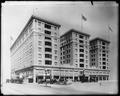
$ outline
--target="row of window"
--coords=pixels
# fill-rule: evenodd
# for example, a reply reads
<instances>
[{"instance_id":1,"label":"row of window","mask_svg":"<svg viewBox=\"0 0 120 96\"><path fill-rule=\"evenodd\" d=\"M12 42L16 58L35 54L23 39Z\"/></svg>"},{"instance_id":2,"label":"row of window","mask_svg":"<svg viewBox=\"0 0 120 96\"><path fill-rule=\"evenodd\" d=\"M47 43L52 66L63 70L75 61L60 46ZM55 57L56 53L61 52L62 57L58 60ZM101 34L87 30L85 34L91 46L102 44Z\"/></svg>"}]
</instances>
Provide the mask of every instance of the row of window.
<instances>
[{"instance_id":1,"label":"row of window","mask_svg":"<svg viewBox=\"0 0 120 96\"><path fill-rule=\"evenodd\" d=\"M94 41L90 43L92 44L90 45L102 44L102 45L106 45L108 44L103 41Z\"/></svg>"},{"instance_id":2,"label":"row of window","mask_svg":"<svg viewBox=\"0 0 120 96\"><path fill-rule=\"evenodd\" d=\"M46 23L45 23L44 26L45 28L50 29L51 29L53 26L56 31L57 27ZM35 21L36 22L38 22L38 26L41 26L42 24L42 22L37 20L36 18Z\"/></svg>"},{"instance_id":3,"label":"row of window","mask_svg":"<svg viewBox=\"0 0 120 96\"><path fill-rule=\"evenodd\" d=\"M78 35L80 39L84 39L85 37L86 41L89 37L88 36L84 36L80 34L80 35L76 33L75 37L76 36L77 37Z\"/></svg>"}]
</instances>

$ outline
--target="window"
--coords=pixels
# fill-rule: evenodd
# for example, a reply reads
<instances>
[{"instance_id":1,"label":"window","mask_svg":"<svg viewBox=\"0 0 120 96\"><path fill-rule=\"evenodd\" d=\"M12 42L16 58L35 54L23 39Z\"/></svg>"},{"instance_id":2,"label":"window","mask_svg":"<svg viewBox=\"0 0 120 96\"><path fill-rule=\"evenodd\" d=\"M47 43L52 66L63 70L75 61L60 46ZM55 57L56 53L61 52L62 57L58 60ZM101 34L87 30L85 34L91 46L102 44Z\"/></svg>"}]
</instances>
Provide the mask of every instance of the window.
<instances>
[{"instance_id":1,"label":"window","mask_svg":"<svg viewBox=\"0 0 120 96\"><path fill-rule=\"evenodd\" d=\"M57 44L54 44L54 47L57 48Z\"/></svg>"},{"instance_id":2,"label":"window","mask_svg":"<svg viewBox=\"0 0 120 96\"><path fill-rule=\"evenodd\" d=\"M55 54L57 54L57 50L54 50Z\"/></svg>"},{"instance_id":3,"label":"window","mask_svg":"<svg viewBox=\"0 0 120 96\"><path fill-rule=\"evenodd\" d=\"M75 34L76 36L77 38L77 34Z\"/></svg>"},{"instance_id":4,"label":"window","mask_svg":"<svg viewBox=\"0 0 120 96\"><path fill-rule=\"evenodd\" d=\"M102 54L102 56L106 56L106 54Z\"/></svg>"},{"instance_id":5,"label":"window","mask_svg":"<svg viewBox=\"0 0 120 96\"><path fill-rule=\"evenodd\" d=\"M75 64L76 67L78 67L78 64Z\"/></svg>"},{"instance_id":6,"label":"window","mask_svg":"<svg viewBox=\"0 0 120 96\"><path fill-rule=\"evenodd\" d=\"M49 42L45 41L45 45L50 46L52 45L51 42Z\"/></svg>"},{"instance_id":7,"label":"window","mask_svg":"<svg viewBox=\"0 0 120 96\"><path fill-rule=\"evenodd\" d=\"M106 69L106 66L103 66L103 69Z\"/></svg>"},{"instance_id":8,"label":"window","mask_svg":"<svg viewBox=\"0 0 120 96\"><path fill-rule=\"evenodd\" d=\"M57 38L54 38L54 41L57 42Z\"/></svg>"},{"instance_id":9,"label":"window","mask_svg":"<svg viewBox=\"0 0 120 96\"><path fill-rule=\"evenodd\" d=\"M84 54L79 54L80 57L84 57Z\"/></svg>"},{"instance_id":10,"label":"window","mask_svg":"<svg viewBox=\"0 0 120 96\"><path fill-rule=\"evenodd\" d=\"M38 41L38 45L41 46L42 44L42 42L40 41Z\"/></svg>"},{"instance_id":11,"label":"window","mask_svg":"<svg viewBox=\"0 0 120 96\"><path fill-rule=\"evenodd\" d=\"M41 35L38 35L38 38L41 39Z\"/></svg>"},{"instance_id":12,"label":"window","mask_svg":"<svg viewBox=\"0 0 120 96\"><path fill-rule=\"evenodd\" d=\"M42 64L42 60L38 60L38 63L41 64Z\"/></svg>"},{"instance_id":13,"label":"window","mask_svg":"<svg viewBox=\"0 0 120 96\"><path fill-rule=\"evenodd\" d=\"M49 37L45 37L45 39L51 40L51 38Z\"/></svg>"},{"instance_id":14,"label":"window","mask_svg":"<svg viewBox=\"0 0 120 96\"><path fill-rule=\"evenodd\" d=\"M84 62L84 59L80 59L80 62Z\"/></svg>"},{"instance_id":15,"label":"window","mask_svg":"<svg viewBox=\"0 0 120 96\"><path fill-rule=\"evenodd\" d=\"M79 34L79 38L83 39L84 36L80 35Z\"/></svg>"},{"instance_id":16,"label":"window","mask_svg":"<svg viewBox=\"0 0 120 96\"><path fill-rule=\"evenodd\" d=\"M45 48L45 52L52 52L52 49L50 48Z\"/></svg>"},{"instance_id":17,"label":"window","mask_svg":"<svg viewBox=\"0 0 120 96\"><path fill-rule=\"evenodd\" d=\"M52 58L52 55L50 54L45 54L45 58Z\"/></svg>"},{"instance_id":18,"label":"window","mask_svg":"<svg viewBox=\"0 0 120 96\"><path fill-rule=\"evenodd\" d=\"M38 51L41 52L42 50L42 48L40 47L38 47Z\"/></svg>"},{"instance_id":19,"label":"window","mask_svg":"<svg viewBox=\"0 0 120 96\"><path fill-rule=\"evenodd\" d=\"M55 25L54 29L56 30L57 28Z\"/></svg>"},{"instance_id":20,"label":"window","mask_svg":"<svg viewBox=\"0 0 120 96\"><path fill-rule=\"evenodd\" d=\"M57 56L55 56L55 60L57 60Z\"/></svg>"},{"instance_id":21,"label":"window","mask_svg":"<svg viewBox=\"0 0 120 96\"><path fill-rule=\"evenodd\" d=\"M79 40L80 43L85 43L81 40Z\"/></svg>"},{"instance_id":22,"label":"window","mask_svg":"<svg viewBox=\"0 0 120 96\"><path fill-rule=\"evenodd\" d=\"M49 60L45 60L45 64L47 65L51 65L52 63L53 62Z\"/></svg>"},{"instance_id":23,"label":"window","mask_svg":"<svg viewBox=\"0 0 120 96\"><path fill-rule=\"evenodd\" d=\"M46 30L45 29L45 34L51 35L51 32Z\"/></svg>"},{"instance_id":24,"label":"window","mask_svg":"<svg viewBox=\"0 0 120 96\"><path fill-rule=\"evenodd\" d=\"M106 65L106 62L103 62L103 65Z\"/></svg>"},{"instance_id":25,"label":"window","mask_svg":"<svg viewBox=\"0 0 120 96\"><path fill-rule=\"evenodd\" d=\"M51 25L45 24L45 28L51 29Z\"/></svg>"},{"instance_id":26,"label":"window","mask_svg":"<svg viewBox=\"0 0 120 96\"><path fill-rule=\"evenodd\" d=\"M77 44L74 45L77 47Z\"/></svg>"},{"instance_id":27,"label":"window","mask_svg":"<svg viewBox=\"0 0 120 96\"><path fill-rule=\"evenodd\" d=\"M38 26L41 26L41 22L38 22Z\"/></svg>"},{"instance_id":28,"label":"window","mask_svg":"<svg viewBox=\"0 0 120 96\"><path fill-rule=\"evenodd\" d=\"M104 53L106 51L103 50L102 52Z\"/></svg>"},{"instance_id":29,"label":"window","mask_svg":"<svg viewBox=\"0 0 120 96\"><path fill-rule=\"evenodd\" d=\"M102 42L102 45L105 45L105 42Z\"/></svg>"},{"instance_id":30,"label":"window","mask_svg":"<svg viewBox=\"0 0 120 96\"><path fill-rule=\"evenodd\" d=\"M81 49L78 51L83 52L84 52L84 49Z\"/></svg>"},{"instance_id":31,"label":"window","mask_svg":"<svg viewBox=\"0 0 120 96\"><path fill-rule=\"evenodd\" d=\"M57 33L55 31L54 35L57 36Z\"/></svg>"},{"instance_id":32,"label":"window","mask_svg":"<svg viewBox=\"0 0 120 96\"><path fill-rule=\"evenodd\" d=\"M80 45L78 46L83 48L85 46L82 45Z\"/></svg>"},{"instance_id":33,"label":"window","mask_svg":"<svg viewBox=\"0 0 120 96\"><path fill-rule=\"evenodd\" d=\"M103 58L101 59L106 60L106 58Z\"/></svg>"},{"instance_id":34,"label":"window","mask_svg":"<svg viewBox=\"0 0 120 96\"><path fill-rule=\"evenodd\" d=\"M55 65L57 65L57 62L54 62Z\"/></svg>"},{"instance_id":35,"label":"window","mask_svg":"<svg viewBox=\"0 0 120 96\"><path fill-rule=\"evenodd\" d=\"M102 46L103 49L105 49L105 46Z\"/></svg>"},{"instance_id":36,"label":"window","mask_svg":"<svg viewBox=\"0 0 120 96\"><path fill-rule=\"evenodd\" d=\"M42 58L42 54L38 54L38 58Z\"/></svg>"},{"instance_id":37,"label":"window","mask_svg":"<svg viewBox=\"0 0 120 96\"><path fill-rule=\"evenodd\" d=\"M80 67L84 67L84 64L80 64Z\"/></svg>"},{"instance_id":38,"label":"window","mask_svg":"<svg viewBox=\"0 0 120 96\"><path fill-rule=\"evenodd\" d=\"M75 49L76 52L79 50Z\"/></svg>"},{"instance_id":39,"label":"window","mask_svg":"<svg viewBox=\"0 0 120 96\"><path fill-rule=\"evenodd\" d=\"M88 65L86 65L86 68L88 68Z\"/></svg>"}]
</instances>

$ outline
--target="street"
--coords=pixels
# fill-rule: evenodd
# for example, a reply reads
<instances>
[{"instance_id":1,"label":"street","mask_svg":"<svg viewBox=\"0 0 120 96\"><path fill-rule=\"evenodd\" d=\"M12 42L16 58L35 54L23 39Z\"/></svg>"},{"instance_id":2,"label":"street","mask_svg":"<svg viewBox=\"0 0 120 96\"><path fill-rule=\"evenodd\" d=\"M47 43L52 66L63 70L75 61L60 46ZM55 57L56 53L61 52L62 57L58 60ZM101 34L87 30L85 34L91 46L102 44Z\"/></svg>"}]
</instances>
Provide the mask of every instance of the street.
<instances>
[{"instance_id":1,"label":"street","mask_svg":"<svg viewBox=\"0 0 120 96\"><path fill-rule=\"evenodd\" d=\"M48 84L48 87L45 87L45 84L19 84L7 83L6 85L6 83L2 85L2 92L3 94L16 95L16 94L20 95L39 94L112 94L118 92L116 91L117 89L114 84L114 87L113 85L107 84L104 86L105 85L101 85L98 83L82 83L78 82L74 83L76 82L72 83L71 85L60 85L52 84ZM109 88L108 86L109 85Z\"/></svg>"}]
</instances>

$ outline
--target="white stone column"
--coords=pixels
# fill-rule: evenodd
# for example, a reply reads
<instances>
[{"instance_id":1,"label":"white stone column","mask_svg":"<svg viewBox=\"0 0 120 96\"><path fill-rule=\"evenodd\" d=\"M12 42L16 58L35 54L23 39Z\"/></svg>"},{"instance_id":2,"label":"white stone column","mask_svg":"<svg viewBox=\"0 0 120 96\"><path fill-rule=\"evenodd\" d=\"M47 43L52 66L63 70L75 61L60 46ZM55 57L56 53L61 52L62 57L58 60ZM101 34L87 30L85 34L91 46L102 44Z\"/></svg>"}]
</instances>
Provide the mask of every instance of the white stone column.
<instances>
[{"instance_id":1,"label":"white stone column","mask_svg":"<svg viewBox=\"0 0 120 96\"><path fill-rule=\"evenodd\" d=\"M33 69L33 83L36 83L36 69Z\"/></svg>"}]
</instances>

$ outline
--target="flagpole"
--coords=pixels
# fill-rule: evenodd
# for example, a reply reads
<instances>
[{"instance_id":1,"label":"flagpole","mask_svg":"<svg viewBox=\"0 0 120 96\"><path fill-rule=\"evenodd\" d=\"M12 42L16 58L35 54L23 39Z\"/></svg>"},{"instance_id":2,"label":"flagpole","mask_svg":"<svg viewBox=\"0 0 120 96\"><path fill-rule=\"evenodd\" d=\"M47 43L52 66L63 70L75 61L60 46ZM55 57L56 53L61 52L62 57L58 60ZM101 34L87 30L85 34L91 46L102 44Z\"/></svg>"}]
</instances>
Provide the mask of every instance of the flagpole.
<instances>
[{"instance_id":1,"label":"flagpole","mask_svg":"<svg viewBox=\"0 0 120 96\"><path fill-rule=\"evenodd\" d=\"M82 22L83 24L82 19L82 13L81 16L81 32L82 30Z\"/></svg>"}]
</instances>

